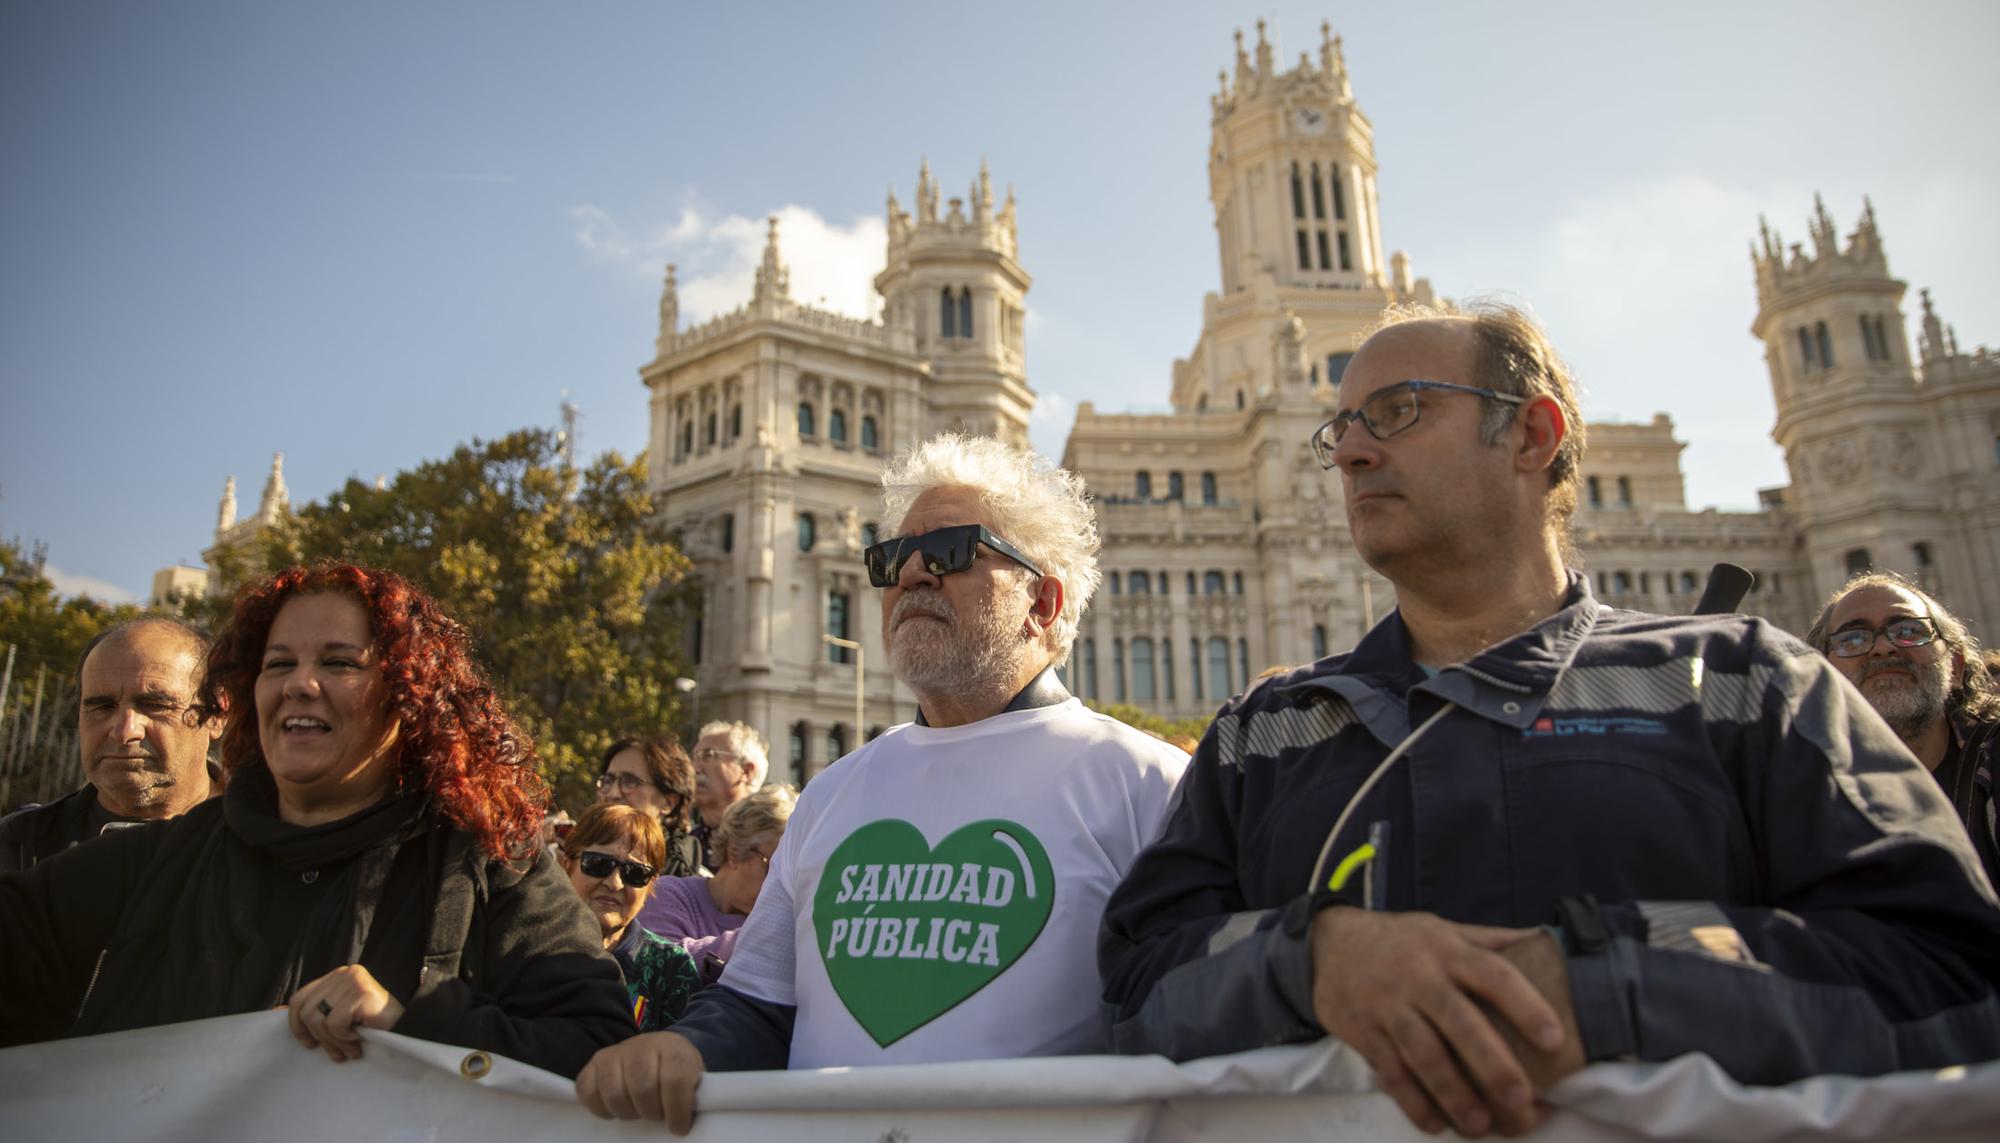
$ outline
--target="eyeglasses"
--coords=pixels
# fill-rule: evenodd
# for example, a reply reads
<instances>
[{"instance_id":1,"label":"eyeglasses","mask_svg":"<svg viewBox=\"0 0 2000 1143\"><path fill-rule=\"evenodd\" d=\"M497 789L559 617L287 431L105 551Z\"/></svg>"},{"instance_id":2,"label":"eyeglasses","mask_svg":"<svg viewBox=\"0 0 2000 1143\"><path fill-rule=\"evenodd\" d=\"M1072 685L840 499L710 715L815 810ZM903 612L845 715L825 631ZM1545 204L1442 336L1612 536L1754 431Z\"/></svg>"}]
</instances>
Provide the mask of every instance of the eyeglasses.
<instances>
[{"instance_id":1,"label":"eyeglasses","mask_svg":"<svg viewBox=\"0 0 2000 1143\"><path fill-rule=\"evenodd\" d=\"M1839 630L1828 637L1829 653L1838 658L1853 658L1868 654L1873 648L1878 636L1886 636L1893 647L1908 649L1928 645L1936 639L1936 630L1926 618L1908 617L1892 621L1882 628L1856 627Z\"/></svg>"},{"instance_id":2,"label":"eyeglasses","mask_svg":"<svg viewBox=\"0 0 2000 1143\"><path fill-rule=\"evenodd\" d=\"M606 771L597 778L596 786L601 791L617 790L620 794L628 796L642 788L654 784L649 778L627 772L618 772Z\"/></svg>"},{"instance_id":3,"label":"eyeglasses","mask_svg":"<svg viewBox=\"0 0 2000 1143\"><path fill-rule=\"evenodd\" d=\"M694 760L700 762L720 762L739 761L739 756L733 752L722 748L704 748L694 752Z\"/></svg>"},{"instance_id":4,"label":"eyeglasses","mask_svg":"<svg viewBox=\"0 0 2000 1143\"><path fill-rule=\"evenodd\" d=\"M620 859L609 854L597 851L585 851L578 858L579 867L587 877L598 879L608 878L616 869L625 887L642 888L655 878L656 872L651 866L641 862Z\"/></svg>"},{"instance_id":5,"label":"eyeglasses","mask_svg":"<svg viewBox=\"0 0 2000 1143\"><path fill-rule=\"evenodd\" d=\"M898 581L901 567L912 552L922 553L924 569L933 575L942 576L964 571L973 565L979 545L984 545L1037 575L1043 574L1039 568L1012 545L982 525L968 524L941 528L915 536L892 538L865 549L864 558L872 586L885 589Z\"/></svg>"},{"instance_id":6,"label":"eyeglasses","mask_svg":"<svg viewBox=\"0 0 2000 1143\"><path fill-rule=\"evenodd\" d=\"M1417 395L1420 390L1468 393L1517 406L1529 400L1523 396L1501 393L1492 389L1429 380L1407 380L1381 388L1354 410L1339 413L1312 434L1311 443L1318 462L1327 470L1335 467L1334 449L1354 422L1360 421L1376 440L1385 440L1414 426L1419 420L1422 405Z\"/></svg>"}]
</instances>

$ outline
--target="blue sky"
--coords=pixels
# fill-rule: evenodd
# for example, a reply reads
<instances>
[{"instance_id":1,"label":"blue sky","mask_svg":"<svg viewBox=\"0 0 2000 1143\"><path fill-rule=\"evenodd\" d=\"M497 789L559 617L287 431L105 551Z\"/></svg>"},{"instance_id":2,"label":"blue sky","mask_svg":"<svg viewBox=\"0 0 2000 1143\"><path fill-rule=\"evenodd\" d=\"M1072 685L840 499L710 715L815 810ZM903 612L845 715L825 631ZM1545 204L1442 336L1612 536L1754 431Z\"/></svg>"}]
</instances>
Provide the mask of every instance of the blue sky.
<instances>
[{"instance_id":1,"label":"blue sky","mask_svg":"<svg viewBox=\"0 0 2000 1143\"><path fill-rule=\"evenodd\" d=\"M1112 409L1165 402L1171 360L1192 348L1217 258L1203 162L1215 73L1231 61L1230 30L1267 18L1286 64L1317 44L1321 18L1341 31L1357 97L1376 127L1384 237L1446 296L1507 292L1532 302L1580 372L1591 419L1676 418L1693 505L1754 506L1755 488L1784 482L1760 347L1747 333L1755 302L1746 250L1760 211L1796 241L1818 189L1844 232L1872 194L1893 269L1913 287L1928 286L1964 345L2000 343L1999 11L1992 3L1118 4L163 3L17 0L0 8L0 532L49 544L50 566L69 589L141 595L156 567L200 560L227 475L248 510L278 449L296 501L528 424L553 424L564 390L582 407L585 449L642 450L646 399L635 370L651 356L662 262L681 263L685 321L740 302L766 214L782 213L795 295L857 310L880 263L882 202L891 183L907 204L923 156L953 194L989 159L996 183L1018 189L1022 260L1031 273L1028 377L1044 398L1034 437L1056 454L1077 401Z\"/></svg>"}]
</instances>

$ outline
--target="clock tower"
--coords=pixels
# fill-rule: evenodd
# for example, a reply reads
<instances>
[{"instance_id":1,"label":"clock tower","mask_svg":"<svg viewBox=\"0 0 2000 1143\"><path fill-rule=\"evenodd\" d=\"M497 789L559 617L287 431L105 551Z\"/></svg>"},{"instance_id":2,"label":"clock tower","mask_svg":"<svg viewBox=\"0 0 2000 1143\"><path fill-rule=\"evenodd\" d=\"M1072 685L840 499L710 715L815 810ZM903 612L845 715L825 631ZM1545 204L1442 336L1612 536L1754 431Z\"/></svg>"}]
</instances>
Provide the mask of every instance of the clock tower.
<instances>
[{"instance_id":1,"label":"clock tower","mask_svg":"<svg viewBox=\"0 0 2000 1143\"><path fill-rule=\"evenodd\" d=\"M1385 287L1390 272L1382 255L1371 125L1354 100L1339 38L1324 23L1317 64L1305 52L1291 71L1276 71L1264 21L1258 21L1254 60L1237 33L1234 75L1220 73L1220 90L1213 96L1209 175L1221 256L1222 291L1225 296L1249 289L1257 273L1270 273L1280 286L1327 288Z\"/></svg>"}]
</instances>

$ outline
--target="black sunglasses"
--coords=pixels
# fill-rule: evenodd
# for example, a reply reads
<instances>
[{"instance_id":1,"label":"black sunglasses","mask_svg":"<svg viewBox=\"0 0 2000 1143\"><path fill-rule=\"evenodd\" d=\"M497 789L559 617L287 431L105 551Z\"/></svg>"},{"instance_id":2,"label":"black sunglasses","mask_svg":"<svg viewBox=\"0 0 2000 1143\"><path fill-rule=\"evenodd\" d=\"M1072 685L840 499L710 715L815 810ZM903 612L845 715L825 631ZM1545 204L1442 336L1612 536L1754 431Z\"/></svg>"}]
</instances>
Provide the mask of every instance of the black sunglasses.
<instances>
[{"instance_id":1,"label":"black sunglasses","mask_svg":"<svg viewBox=\"0 0 2000 1143\"><path fill-rule=\"evenodd\" d=\"M578 858L579 867L587 877L601 879L609 877L614 870L618 872L624 885L633 888L643 888L656 877L656 871L646 863L619 859L609 854L596 851L585 851Z\"/></svg>"},{"instance_id":2,"label":"black sunglasses","mask_svg":"<svg viewBox=\"0 0 2000 1143\"><path fill-rule=\"evenodd\" d=\"M925 571L940 576L966 571L974 564L977 547L981 544L1010 559L1037 575L1045 574L1015 547L982 525L968 524L945 527L915 536L892 538L868 547L863 554L872 587L891 587L897 582L901 568L911 553L922 553Z\"/></svg>"}]
</instances>

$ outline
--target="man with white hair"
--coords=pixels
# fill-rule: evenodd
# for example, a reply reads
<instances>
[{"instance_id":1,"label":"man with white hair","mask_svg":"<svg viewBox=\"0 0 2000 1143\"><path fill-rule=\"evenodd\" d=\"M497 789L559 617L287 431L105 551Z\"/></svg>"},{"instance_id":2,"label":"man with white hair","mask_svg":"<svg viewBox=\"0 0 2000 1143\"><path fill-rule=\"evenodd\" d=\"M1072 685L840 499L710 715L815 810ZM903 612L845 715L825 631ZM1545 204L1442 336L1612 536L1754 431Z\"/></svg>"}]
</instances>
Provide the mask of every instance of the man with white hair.
<instances>
[{"instance_id":1,"label":"man with white hair","mask_svg":"<svg viewBox=\"0 0 2000 1143\"><path fill-rule=\"evenodd\" d=\"M691 755L695 772L695 806L699 819L692 833L701 843L703 864L712 869L716 866L709 839L729 807L763 786L768 774L768 743L764 736L746 722L714 721L702 726Z\"/></svg>"},{"instance_id":2,"label":"man with white hair","mask_svg":"<svg viewBox=\"0 0 2000 1143\"><path fill-rule=\"evenodd\" d=\"M882 590L883 636L895 674L919 696L917 722L892 728L823 773L802 794L720 985L700 995L674 1032L646 1035L600 1053L577 1079L578 1097L600 1117L665 1119L677 1133L690 1128L694 1090L704 1070L803 1068L1103 1052L1107 1047L1092 964L1098 921L1109 892L1159 827L1187 756L1164 743L1087 709L1065 691L1054 670L1067 659L1081 612L1099 581L1096 527L1080 480L1032 454L992 440L952 434L924 443L884 474L884 540L864 553L871 582Z\"/></svg>"}]
</instances>

